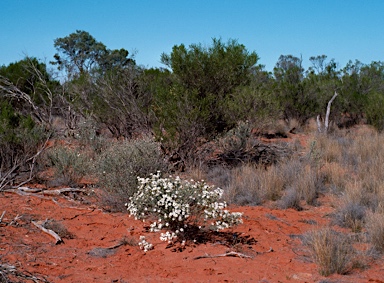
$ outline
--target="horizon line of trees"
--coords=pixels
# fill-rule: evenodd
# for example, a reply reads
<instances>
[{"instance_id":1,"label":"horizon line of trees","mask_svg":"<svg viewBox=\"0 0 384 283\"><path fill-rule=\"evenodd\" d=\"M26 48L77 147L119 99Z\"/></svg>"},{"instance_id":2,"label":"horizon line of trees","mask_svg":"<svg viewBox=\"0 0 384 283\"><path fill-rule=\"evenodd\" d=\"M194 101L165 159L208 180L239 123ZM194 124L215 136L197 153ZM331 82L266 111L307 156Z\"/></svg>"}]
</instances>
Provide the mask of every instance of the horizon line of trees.
<instances>
[{"instance_id":1,"label":"horizon line of trees","mask_svg":"<svg viewBox=\"0 0 384 283\"><path fill-rule=\"evenodd\" d=\"M211 45L207 46L198 43L187 46L183 44L175 45L169 54L163 53L160 57L164 68L145 68L137 64L133 56L124 49L110 50L86 31L77 31L67 36L53 40L57 52L50 63L66 75L64 80L57 80L46 64L33 57L27 57L17 62L0 66L0 147L9 149L0 153L1 167L10 169L16 161L9 157L9 152L26 150L25 142L41 144L41 133L52 133L53 118L58 116L64 119L69 130L77 129L81 120L93 120L97 132L107 128L113 137L131 138L146 133L154 136L168 152L175 153L185 159L192 158L194 152L201 142L211 140L235 127L240 121L248 121L255 125L278 119L290 120L295 119L302 124L324 112L328 102L336 90L339 94L332 105L331 120L338 126L350 126L363 122L372 125L379 131L384 130L384 63L379 61L365 64L359 61L350 61L340 69L334 59L329 60L326 55L313 56L309 58L311 65L306 71L302 65L302 59L293 55L281 55L272 72L268 72L259 62L259 57L255 51L250 51L243 45L232 39L224 42L220 39L213 38Z\"/></svg>"}]
</instances>

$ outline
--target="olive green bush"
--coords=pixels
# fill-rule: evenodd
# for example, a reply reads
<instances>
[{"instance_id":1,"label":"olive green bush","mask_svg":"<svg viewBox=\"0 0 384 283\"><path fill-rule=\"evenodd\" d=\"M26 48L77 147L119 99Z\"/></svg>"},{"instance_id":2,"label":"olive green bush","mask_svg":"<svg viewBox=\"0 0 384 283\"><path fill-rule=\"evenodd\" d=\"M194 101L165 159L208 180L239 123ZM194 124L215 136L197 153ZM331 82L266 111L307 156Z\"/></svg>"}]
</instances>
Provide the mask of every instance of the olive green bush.
<instances>
[{"instance_id":1,"label":"olive green bush","mask_svg":"<svg viewBox=\"0 0 384 283\"><path fill-rule=\"evenodd\" d=\"M102 201L109 209L121 211L124 210L124 205L137 190L137 176L149 176L150 173L160 170L167 172L167 163L162 154L159 143L154 142L151 138L136 140L126 140L114 142L108 147L97 157L94 168L94 173L98 180L98 185L103 191Z\"/></svg>"}]
</instances>

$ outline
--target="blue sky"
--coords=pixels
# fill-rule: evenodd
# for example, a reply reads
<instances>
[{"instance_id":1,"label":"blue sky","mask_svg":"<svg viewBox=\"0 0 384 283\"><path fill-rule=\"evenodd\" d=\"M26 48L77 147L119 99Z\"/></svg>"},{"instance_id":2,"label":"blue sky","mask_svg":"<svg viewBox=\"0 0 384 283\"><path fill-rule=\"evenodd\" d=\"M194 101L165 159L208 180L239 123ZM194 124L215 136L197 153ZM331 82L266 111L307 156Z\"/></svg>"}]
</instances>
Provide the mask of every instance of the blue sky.
<instances>
[{"instance_id":1,"label":"blue sky","mask_svg":"<svg viewBox=\"0 0 384 283\"><path fill-rule=\"evenodd\" d=\"M364 63L375 61L384 61L384 0L263 0L103 0L0 0L0 65L5 65L22 59L27 55L36 57L46 62L51 61L56 50L53 45L54 38L64 37L77 30L85 30L111 49L124 48L132 53L137 52L135 57L138 64L148 67L161 67L160 58L161 52L170 53L173 45L199 43L210 45L213 37L220 38L224 41L235 38L250 51L256 51L260 58L259 63L265 65L267 70L272 70L280 55L302 56L305 69L310 65L309 57L324 54L330 59L334 58L342 68L350 60L358 59Z\"/></svg>"}]
</instances>

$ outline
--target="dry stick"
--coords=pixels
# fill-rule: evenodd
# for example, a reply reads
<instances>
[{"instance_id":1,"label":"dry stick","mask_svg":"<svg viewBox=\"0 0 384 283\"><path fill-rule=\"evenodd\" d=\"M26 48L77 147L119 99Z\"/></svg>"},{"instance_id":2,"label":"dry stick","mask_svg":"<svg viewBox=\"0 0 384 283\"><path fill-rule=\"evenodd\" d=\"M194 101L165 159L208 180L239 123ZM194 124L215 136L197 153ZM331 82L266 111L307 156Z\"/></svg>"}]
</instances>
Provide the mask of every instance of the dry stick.
<instances>
[{"instance_id":1,"label":"dry stick","mask_svg":"<svg viewBox=\"0 0 384 283\"><path fill-rule=\"evenodd\" d=\"M53 231L49 229L47 229L41 225L45 222L37 221L39 222L33 221L31 221L36 227L40 229L44 232L48 234L54 238L55 238L56 242L55 244L57 245L58 244L63 243L63 241L58 234Z\"/></svg>"},{"instance_id":2,"label":"dry stick","mask_svg":"<svg viewBox=\"0 0 384 283\"><path fill-rule=\"evenodd\" d=\"M80 192L85 193L88 191L87 190L80 188L66 188L50 190L37 189L33 188L23 187L18 187L17 190L6 190L9 192L21 193L19 192L25 193L25 195L39 194L46 195L60 195L65 193L74 192Z\"/></svg>"},{"instance_id":3,"label":"dry stick","mask_svg":"<svg viewBox=\"0 0 384 283\"><path fill-rule=\"evenodd\" d=\"M224 257L228 256L232 257L247 258L251 258L253 257L240 253L231 251L224 254L211 255L207 254L202 256L195 257L194 260L200 259L203 258L207 258Z\"/></svg>"},{"instance_id":4,"label":"dry stick","mask_svg":"<svg viewBox=\"0 0 384 283\"><path fill-rule=\"evenodd\" d=\"M14 224L14 223L17 224L17 221L22 218L22 215L21 217L18 213L13 220L8 224L10 226Z\"/></svg>"},{"instance_id":5,"label":"dry stick","mask_svg":"<svg viewBox=\"0 0 384 283\"><path fill-rule=\"evenodd\" d=\"M6 212L7 211L3 211L3 212L0 218L0 223L1 223L4 216Z\"/></svg>"},{"instance_id":6,"label":"dry stick","mask_svg":"<svg viewBox=\"0 0 384 283\"><path fill-rule=\"evenodd\" d=\"M44 190L43 189L42 194L47 195L60 195L64 193L73 192L87 192L87 190L79 188L61 188L63 189L48 190Z\"/></svg>"}]
</instances>

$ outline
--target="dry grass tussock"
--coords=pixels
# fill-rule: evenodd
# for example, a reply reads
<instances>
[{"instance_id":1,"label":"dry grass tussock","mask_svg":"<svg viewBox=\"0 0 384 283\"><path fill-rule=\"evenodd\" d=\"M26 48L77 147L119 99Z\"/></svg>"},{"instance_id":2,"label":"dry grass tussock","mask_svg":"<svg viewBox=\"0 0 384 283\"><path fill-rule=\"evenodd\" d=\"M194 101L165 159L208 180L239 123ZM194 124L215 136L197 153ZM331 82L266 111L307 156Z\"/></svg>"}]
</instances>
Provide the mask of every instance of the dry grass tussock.
<instances>
[{"instance_id":1,"label":"dry grass tussock","mask_svg":"<svg viewBox=\"0 0 384 283\"><path fill-rule=\"evenodd\" d=\"M303 243L308 249L314 262L318 265L319 273L324 276L328 276L334 273L341 274L345 274L353 268L353 259L356 254L351 241L347 235L337 232L328 227L310 231L305 234L303 238Z\"/></svg>"},{"instance_id":2,"label":"dry grass tussock","mask_svg":"<svg viewBox=\"0 0 384 283\"><path fill-rule=\"evenodd\" d=\"M382 254L384 254L384 213L382 212L378 212L374 213L370 211L367 215L366 226L365 226L368 234L369 240L373 248L377 251Z\"/></svg>"}]
</instances>

